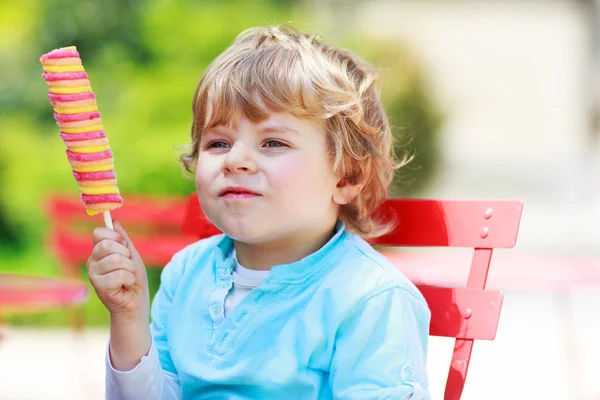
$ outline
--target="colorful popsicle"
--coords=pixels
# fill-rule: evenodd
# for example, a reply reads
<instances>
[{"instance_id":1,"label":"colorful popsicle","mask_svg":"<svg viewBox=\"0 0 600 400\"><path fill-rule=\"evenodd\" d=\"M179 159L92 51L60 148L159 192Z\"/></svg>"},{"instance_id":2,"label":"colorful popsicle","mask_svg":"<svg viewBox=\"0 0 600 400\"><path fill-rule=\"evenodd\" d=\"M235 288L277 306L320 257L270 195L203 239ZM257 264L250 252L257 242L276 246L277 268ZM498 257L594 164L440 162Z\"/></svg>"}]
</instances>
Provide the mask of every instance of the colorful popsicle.
<instances>
[{"instance_id":1,"label":"colorful popsicle","mask_svg":"<svg viewBox=\"0 0 600 400\"><path fill-rule=\"evenodd\" d=\"M94 215L112 210L122 206L123 200L119 192L115 175L113 154L109 145L91 85L75 46L56 49L40 57L44 72L43 76L49 88L48 98L54 109L54 117L60 129L60 136L67 148L66 153L81 194L88 215Z\"/></svg>"}]
</instances>

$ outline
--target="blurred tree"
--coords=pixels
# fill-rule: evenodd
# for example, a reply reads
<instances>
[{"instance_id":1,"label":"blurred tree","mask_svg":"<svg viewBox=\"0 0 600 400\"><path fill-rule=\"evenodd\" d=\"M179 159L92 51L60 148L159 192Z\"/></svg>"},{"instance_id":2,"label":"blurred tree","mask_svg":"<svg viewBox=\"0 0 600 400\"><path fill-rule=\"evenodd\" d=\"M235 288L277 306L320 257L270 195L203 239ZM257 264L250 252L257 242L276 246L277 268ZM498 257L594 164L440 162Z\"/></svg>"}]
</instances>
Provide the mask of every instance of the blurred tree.
<instances>
[{"instance_id":1,"label":"blurred tree","mask_svg":"<svg viewBox=\"0 0 600 400\"><path fill-rule=\"evenodd\" d=\"M99 47L111 44L116 44L127 52L129 57L137 63L146 63L150 61L150 51L142 39L141 30L144 10L149 2L132 0L105 0L101 2L94 0L54 0L43 3L41 20L36 33L37 50L41 54L64 44L75 45L83 59L87 62L93 63Z\"/></svg>"},{"instance_id":2,"label":"blurred tree","mask_svg":"<svg viewBox=\"0 0 600 400\"><path fill-rule=\"evenodd\" d=\"M304 4L305 12L315 14L314 10L318 10L318 16L313 18L319 21L317 30L324 34L327 42L338 47L346 47L352 50L379 69L382 88L382 100L389 117L395 139L395 148L397 155L401 158L404 154L413 155L412 161L397 173L390 188L390 197L412 197L421 195L430 184L437 170L440 154L438 134L442 121L442 116L432 97L420 64L403 44L401 39L384 41L375 39L369 32L357 31L356 27L362 25L362 12L372 6L372 2L361 0L306 0Z\"/></svg>"},{"instance_id":3,"label":"blurred tree","mask_svg":"<svg viewBox=\"0 0 600 400\"><path fill-rule=\"evenodd\" d=\"M298 4L290 0L225 0L108 0L101 2L93 0L40 0L14 1L0 0L0 66L4 73L0 75L0 232L0 240L15 246L18 236L26 246L23 265L32 271L47 271L49 263L42 246L47 227L43 212L43 199L49 192L68 192L76 197L78 193L47 98L47 89L41 76L40 55L54 48L72 45L77 46L93 86L114 153L120 188L127 202L128 194L186 195L194 190L193 182L183 179L178 161L181 146L189 143L192 97L200 76L211 61L243 30L251 26L290 23L301 30L320 31L310 10L293 10ZM439 116L432 104L418 66L397 43L384 45L372 42L365 46L366 37L357 52L381 69L384 99L397 139L398 154L404 151L416 154L414 161L401 171L394 184L393 195L411 195L426 185L435 170ZM405 182L415 181L407 188Z\"/></svg>"},{"instance_id":4,"label":"blurred tree","mask_svg":"<svg viewBox=\"0 0 600 400\"><path fill-rule=\"evenodd\" d=\"M0 107L7 111L29 109L29 117L47 123L53 122L52 115L48 110L46 98L33 89L39 85L32 85L32 77L42 74L38 59L40 55L58 47L75 45L86 65L93 65L96 57L100 54L99 50L105 46L118 46L131 59L140 64L150 62L150 54L141 39L140 24L144 2L129 0L105 0L101 2L93 0L59 0L47 1L33 0L27 5L21 5L20 10L26 14L30 12L38 17L34 29L27 33L25 46L20 46L18 51L12 52L11 57L19 57L11 63L15 66L14 73L6 83L5 96L0 97ZM36 10L32 12L31 2L37 4ZM20 9L12 4L13 10Z\"/></svg>"},{"instance_id":5,"label":"blurred tree","mask_svg":"<svg viewBox=\"0 0 600 400\"><path fill-rule=\"evenodd\" d=\"M441 116L426 91L420 75L416 74L403 90L390 94L386 101L388 114L390 118L395 138L395 153L400 157L405 153L413 156L412 161L403 168L398 171L391 186L390 197L399 197L418 196L430 185L438 170L440 155L439 140L438 135L441 124Z\"/></svg>"},{"instance_id":6,"label":"blurred tree","mask_svg":"<svg viewBox=\"0 0 600 400\"><path fill-rule=\"evenodd\" d=\"M0 248L9 248L16 249L21 247L23 243L23 239L19 236L13 220L11 220L9 215L7 211L2 203L0 203ZM0 186L0 199L4 198L7 195L4 193L5 189ZM7 167L1 164L0 165L0 172Z\"/></svg>"},{"instance_id":7,"label":"blurred tree","mask_svg":"<svg viewBox=\"0 0 600 400\"><path fill-rule=\"evenodd\" d=\"M379 70L382 99L387 112L395 139L395 151L399 158L405 155L412 156L412 161L397 172L390 189L390 197L412 197L420 195L428 187L436 173L439 164L440 152L438 135L442 120L442 116L431 96L419 64L399 42L383 42L373 43L368 41L361 41L359 53Z\"/></svg>"}]
</instances>

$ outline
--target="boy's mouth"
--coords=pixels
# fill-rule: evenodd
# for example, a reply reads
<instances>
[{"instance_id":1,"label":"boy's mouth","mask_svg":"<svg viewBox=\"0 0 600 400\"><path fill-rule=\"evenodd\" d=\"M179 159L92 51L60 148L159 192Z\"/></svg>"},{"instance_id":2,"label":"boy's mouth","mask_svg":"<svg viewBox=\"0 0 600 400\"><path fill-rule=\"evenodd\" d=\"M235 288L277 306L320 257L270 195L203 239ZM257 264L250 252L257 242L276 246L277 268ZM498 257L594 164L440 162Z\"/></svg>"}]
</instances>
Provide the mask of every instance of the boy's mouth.
<instances>
[{"instance_id":1,"label":"boy's mouth","mask_svg":"<svg viewBox=\"0 0 600 400\"><path fill-rule=\"evenodd\" d=\"M227 187L219 192L219 197L238 198L243 198L260 196L260 194L245 188L241 187Z\"/></svg>"}]
</instances>

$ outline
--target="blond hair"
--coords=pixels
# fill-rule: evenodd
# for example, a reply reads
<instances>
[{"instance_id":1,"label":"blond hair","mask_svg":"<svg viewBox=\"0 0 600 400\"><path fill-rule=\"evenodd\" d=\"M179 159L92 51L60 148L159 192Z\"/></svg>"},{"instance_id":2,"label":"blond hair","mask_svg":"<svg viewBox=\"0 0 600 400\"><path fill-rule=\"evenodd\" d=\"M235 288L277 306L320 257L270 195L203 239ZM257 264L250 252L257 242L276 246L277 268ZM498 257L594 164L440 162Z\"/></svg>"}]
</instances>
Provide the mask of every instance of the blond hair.
<instances>
[{"instance_id":1,"label":"blond hair","mask_svg":"<svg viewBox=\"0 0 600 400\"><path fill-rule=\"evenodd\" d=\"M228 125L241 115L254 123L258 123L268 118L270 112L285 112L302 119L325 120L328 150L333 172L347 183L360 188L356 196L347 204L340 207L340 217L350 230L365 238L377 237L387 232L391 227L376 218L372 213L386 198L395 170L405 164L407 160L397 161L394 154L392 133L376 87L377 71L350 51L333 48L322 43L314 36L303 34L288 26L277 26L250 28L239 35L231 46L218 56L205 71L197 87L193 102L192 150L180 158L186 170L193 173L198 156L203 132L219 125Z\"/></svg>"}]
</instances>

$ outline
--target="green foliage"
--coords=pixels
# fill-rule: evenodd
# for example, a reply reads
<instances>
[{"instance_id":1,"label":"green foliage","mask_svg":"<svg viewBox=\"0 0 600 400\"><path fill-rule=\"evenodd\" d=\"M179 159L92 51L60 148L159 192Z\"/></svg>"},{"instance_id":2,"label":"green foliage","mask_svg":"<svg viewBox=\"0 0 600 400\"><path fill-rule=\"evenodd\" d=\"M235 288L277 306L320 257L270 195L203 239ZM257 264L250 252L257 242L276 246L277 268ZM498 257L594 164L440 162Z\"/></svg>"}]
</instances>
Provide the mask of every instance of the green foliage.
<instances>
[{"instance_id":1,"label":"green foliage","mask_svg":"<svg viewBox=\"0 0 600 400\"><path fill-rule=\"evenodd\" d=\"M401 44L396 42L364 44L356 51L379 70L382 99L390 121L395 140L395 152L399 158L410 157L411 161L397 172L390 189L390 197L406 197L417 196L425 190L436 174L440 155L438 135L442 117L432 100L422 75L420 65Z\"/></svg>"},{"instance_id":2,"label":"green foliage","mask_svg":"<svg viewBox=\"0 0 600 400\"><path fill-rule=\"evenodd\" d=\"M186 195L194 191L193 183L183 178L178 160L182 146L189 142L192 96L203 70L242 30L252 26L290 22L300 29L304 28L302 21L311 21L296 14L291 1L135 0L54 0L0 1L0 63L4 72L0 77L0 238L0 270L58 275L58 262L45 250L44 239L48 233L48 223L43 210L44 198L51 192L66 192L78 197L78 190L70 170L47 97L47 89L41 75L40 55L54 48L72 45L77 46L92 83L116 159L116 170L125 202L129 194L168 195ZM415 161L399 175L403 176L413 168L415 183L408 191L398 189L394 193L411 193L432 176L435 155L435 135L439 121L432 108L416 66L404 52L388 52L391 47L371 46L357 51L383 70L383 95L403 150L417 149ZM106 314L94 293L86 306L89 324L106 324ZM63 312L12 320L16 323L63 324L65 319ZM150 272L152 293L158 286L158 271ZM399 63L403 68L391 68Z\"/></svg>"}]
</instances>

